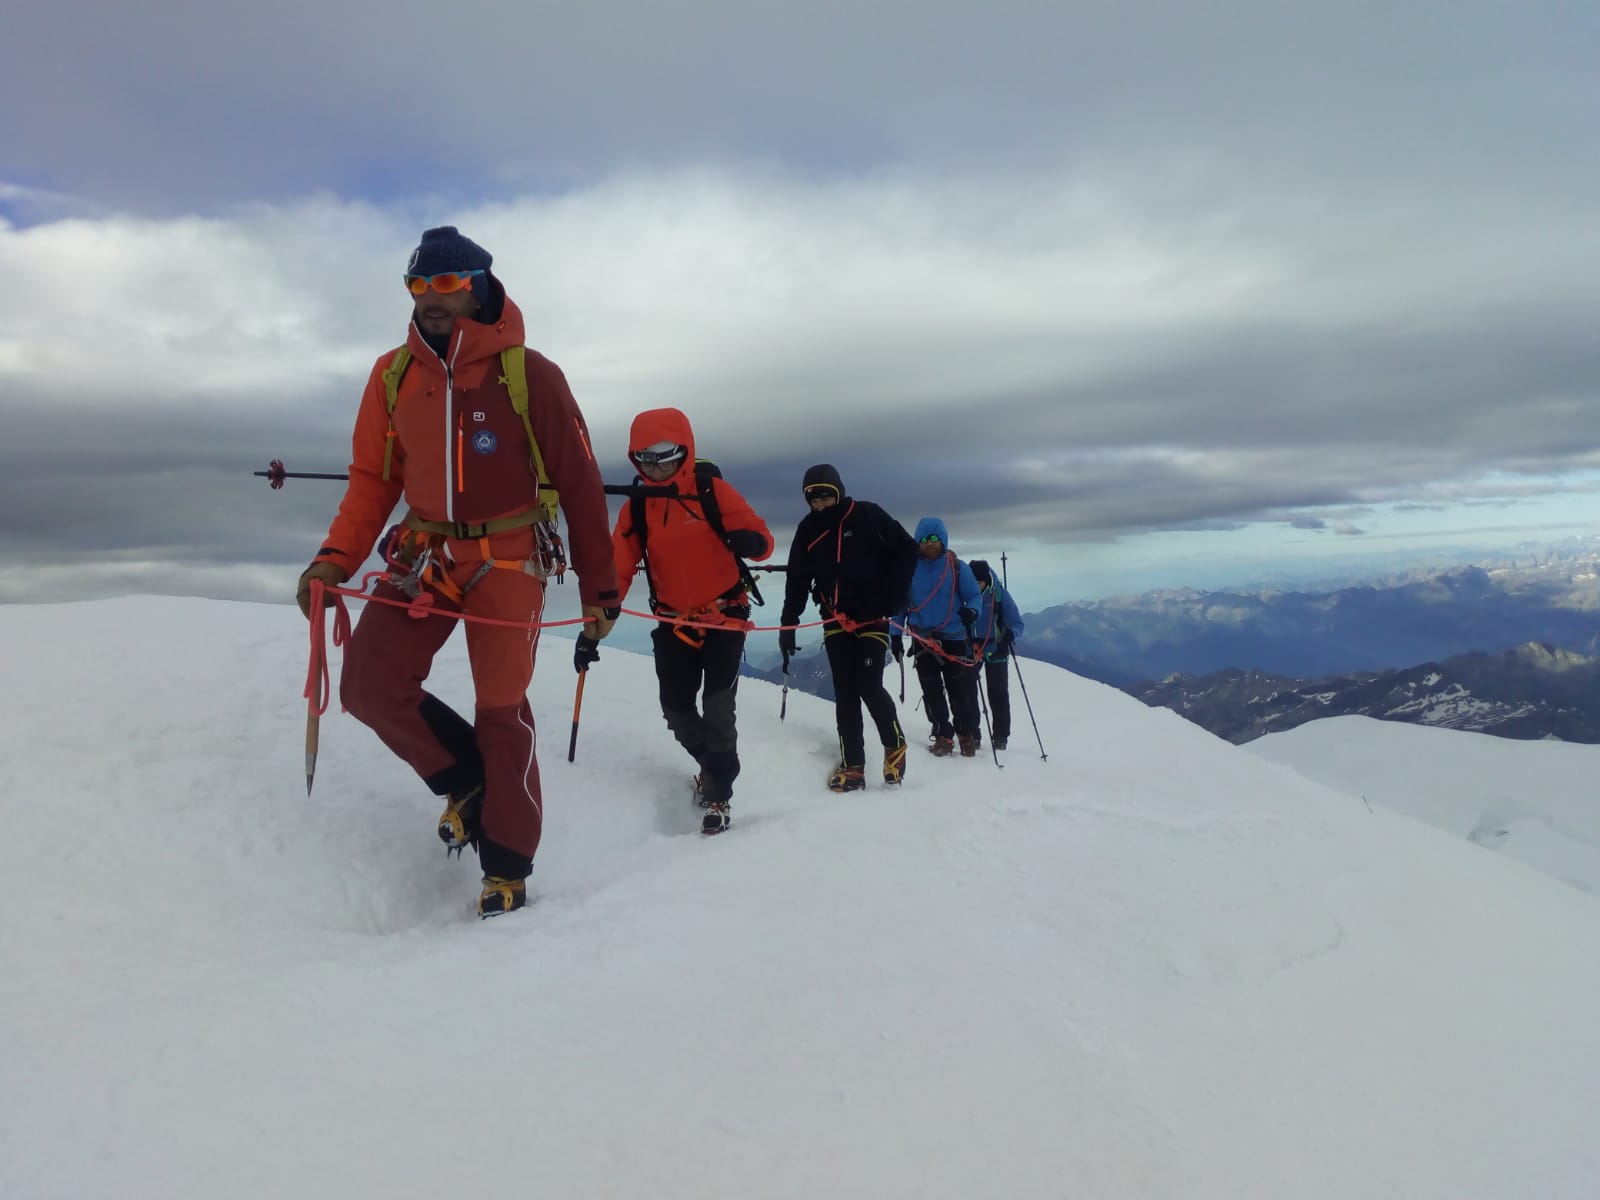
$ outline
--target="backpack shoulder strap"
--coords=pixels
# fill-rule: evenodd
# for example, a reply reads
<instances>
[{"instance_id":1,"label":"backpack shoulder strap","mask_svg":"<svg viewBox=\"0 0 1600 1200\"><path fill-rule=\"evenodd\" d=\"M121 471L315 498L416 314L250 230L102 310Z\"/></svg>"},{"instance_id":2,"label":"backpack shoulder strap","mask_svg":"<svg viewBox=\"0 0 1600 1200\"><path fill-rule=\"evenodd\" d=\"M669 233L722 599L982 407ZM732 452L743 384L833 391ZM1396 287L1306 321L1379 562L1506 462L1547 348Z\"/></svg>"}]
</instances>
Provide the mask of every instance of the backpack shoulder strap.
<instances>
[{"instance_id":1,"label":"backpack shoulder strap","mask_svg":"<svg viewBox=\"0 0 1600 1200\"><path fill-rule=\"evenodd\" d=\"M720 511L720 503L716 496L713 479L721 477L720 469L709 460L697 459L694 467L697 495L705 517L720 538L725 537ZM642 552L645 548L647 537L647 526L644 497L637 489L630 497L633 527L639 539ZM646 482L636 475L634 483L639 487L646 486Z\"/></svg>"},{"instance_id":2,"label":"backpack shoulder strap","mask_svg":"<svg viewBox=\"0 0 1600 1200\"><path fill-rule=\"evenodd\" d=\"M402 345L394 353L382 376L385 388L388 422L383 459L382 480L390 480L393 448L395 439L394 414L398 400L400 382L411 360L412 356L408 346Z\"/></svg>"},{"instance_id":3,"label":"backpack shoulder strap","mask_svg":"<svg viewBox=\"0 0 1600 1200\"><path fill-rule=\"evenodd\" d=\"M634 489L629 499L632 526L640 548L640 556L647 585L650 611L657 612L659 604L647 549L648 529L645 497L641 490L647 483L642 476L635 475L633 482Z\"/></svg>"},{"instance_id":4,"label":"backpack shoulder strap","mask_svg":"<svg viewBox=\"0 0 1600 1200\"><path fill-rule=\"evenodd\" d=\"M720 501L716 495L715 480L722 478L722 473L715 463L708 460L696 460L695 471L698 495L703 514L718 538L726 544L727 533L720 509ZM736 588L746 591L755 605L764 606L764 601L753 572L746 562L735 553L733 556L740 578Z\"/></svg>"},{"instance_id":5,"label":"backpack shoulder strap","mask_svg":"<svg viewBox=\"0 0 1600 1200\"><path fill-rule=\"evenodd\" d=\"M719 538L726 538L726 533L720 510L720 502L716 494L715 480L722 477L720 469L710 460L697 459L694 470L697 491L703 514Z\"/></svg>"},{"instance_id":6,"label":"backpack shoulder strap","mask_svg":"<svg viewBox=\"0 0 1600 1200\"><path fill-rule=\"evenodd\" d=\"M504 348L500 354L502 372L498 381L507 388L512 405L524 427L530 450L530 463L538 480L540 506L544 511L544 520L554 521L559 504L559 495L551 485L540 449L531 424L530 411L530 396L527 380L525 347L521 344Z\"/></svg>"}]
</instances>

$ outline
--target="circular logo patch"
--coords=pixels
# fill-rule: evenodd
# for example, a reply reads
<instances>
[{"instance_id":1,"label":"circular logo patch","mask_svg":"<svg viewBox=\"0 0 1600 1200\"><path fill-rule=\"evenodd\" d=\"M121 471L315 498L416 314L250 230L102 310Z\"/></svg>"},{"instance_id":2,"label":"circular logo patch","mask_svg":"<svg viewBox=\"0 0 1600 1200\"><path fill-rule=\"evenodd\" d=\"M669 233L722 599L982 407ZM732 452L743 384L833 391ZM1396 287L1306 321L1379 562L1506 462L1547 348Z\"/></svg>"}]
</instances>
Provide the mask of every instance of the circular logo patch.
<instances>
[{"instance_id":1,"label":"circular logo patch","mask_svg":"<svg viewBox=\"0 0 1600 1200\"><path fill-rule=\"evenodd\" d=\"M497 447L497 439L491 431L482 429L475 432L472 439L472 446L477 453L485 455L492 453Z\"/></svg>"}]
</instances>

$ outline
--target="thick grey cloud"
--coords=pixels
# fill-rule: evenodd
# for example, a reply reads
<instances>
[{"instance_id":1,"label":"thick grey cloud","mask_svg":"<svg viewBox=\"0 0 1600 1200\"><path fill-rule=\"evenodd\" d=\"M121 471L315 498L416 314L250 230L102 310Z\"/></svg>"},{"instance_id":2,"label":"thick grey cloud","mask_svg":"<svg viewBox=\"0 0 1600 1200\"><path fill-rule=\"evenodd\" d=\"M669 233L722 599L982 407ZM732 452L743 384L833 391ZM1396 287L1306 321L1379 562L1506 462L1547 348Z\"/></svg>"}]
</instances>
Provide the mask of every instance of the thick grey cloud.
<instances>
[{"instance_id":1,"label":"thick grey cloud","mask_svg":"<svg viewBox=\"0 0 1600 1200\"><path fill-rule=\"evenodd\" d=\"M325 187L346 195L477 197L572 186L610 173L618 163L660 167L688 161L775 161L831 176L894 162L972 169L1012 161L1096 168L1110 160L1216 162L1253 174L1348 178L1451 175L1463 184L1531 174L1593 184L1593 157L1568 153L1594 129L1600 14L1584 0L1507 5L1487 0L1312 5L1253 0L1187 6L1105 0L1067 5L1004 0L980 6L936 0L784 5L705 0L654 6L602 0L580 5L491 3L284 3L243 7L154 0L135 6L40 4L10 12L0 62L0 104L11 114L4 169L22 181L117 206L165 214L260 198L288 200Z\"/></svg>"},{"instance_id":2,"label":"thick grey cloud","mask_svg":"<svg viewBox=\"0 0 1600 1200\"><path fill-rule=\"evenodd\" d=\"M627 422L642 408L675 404L783 537L799 517L798 477L810 462L835 461L854 490L903 516L944 515L969 543L1073 549L1153 530L1247 530L1268 522L1353 541L1381 507L1511 505L1578 489L1600 462L1600 281L1600 86L1589 62L1600 24L1591 4L1227 5L958 5L551 7L291 4L240 12L159 1L132 11L39 7L17 16L0 48L0 102L16 114L0 152L0 271L30 283L0 293L0 504L28 516L1 534L0 600L58 595L62 560L78 560L83 587L280 595L326 527L338 489L310 482L273 494L248 474L278 455L300 470L342 470L356 395L374 357L403 336L406 303L395 280L420 227L450 219L488 246L528 318L530 341L567 369L612 479L623 480Z\"/></svg>"}]
</instances>

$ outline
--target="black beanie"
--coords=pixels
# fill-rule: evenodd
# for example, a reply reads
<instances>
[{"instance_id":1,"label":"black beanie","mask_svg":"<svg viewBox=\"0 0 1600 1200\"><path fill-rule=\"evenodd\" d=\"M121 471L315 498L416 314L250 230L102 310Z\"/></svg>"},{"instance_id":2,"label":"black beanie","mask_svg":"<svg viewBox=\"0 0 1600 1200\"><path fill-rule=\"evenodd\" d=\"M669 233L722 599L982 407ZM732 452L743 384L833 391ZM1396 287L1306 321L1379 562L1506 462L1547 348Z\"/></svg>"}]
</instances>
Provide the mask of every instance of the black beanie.
<instances>
[{"instance_id":1,"label":"black beanie","mask_svg":"<svg viewBox=\"0 0 1600 1200\"><path fill-rule=\"evenodd\" d=\"M992 580L992 573L989 563L985 560L972 560L969 564L976 579L980 585L989 585Z\"/></svg>"},{"instance_id":2,"label":"black beanie","mask_svg":"<svg viewBox=\"0 0 1600 1200\"><path fill-rule=\"evenodd\" d=\"M425 231L408 264L407 274L428 276L455 271L489 270L493 260L490 253L458 232L454 226L442 226Z\"/></svg>"},{"instance_id":3,"label":"black beanie","mask_svg":"<svg viewBox=\"0 0 1600 1200\"><path fill-rule=\"evenodd\" d=\"M819 486L828 486L834 488L841 501L845 495L840 475L836 468L830 464L818 464L809 468L805 473L802 485L802 491Z\"/></svg>"}]
</instances>

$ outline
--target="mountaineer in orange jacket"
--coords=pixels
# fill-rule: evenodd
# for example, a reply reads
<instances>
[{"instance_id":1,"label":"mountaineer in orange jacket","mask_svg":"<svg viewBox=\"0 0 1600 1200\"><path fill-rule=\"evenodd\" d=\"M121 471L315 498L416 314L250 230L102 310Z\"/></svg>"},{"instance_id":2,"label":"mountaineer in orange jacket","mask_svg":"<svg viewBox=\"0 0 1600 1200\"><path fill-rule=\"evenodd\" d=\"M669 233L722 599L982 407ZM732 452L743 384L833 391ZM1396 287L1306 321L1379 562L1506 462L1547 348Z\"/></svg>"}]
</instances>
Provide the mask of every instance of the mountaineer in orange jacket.
<instances>
[{"instance_id":1,"label":"mountaineer in orange jacket","mask_svg":"<svg viewBox=\"0 0 1600 1200\"><path fill-rule=\"evenodd\" d=\"M587 635L603 639L617 616L620 602L607 536L607 506L585 423L560 368L531 349L522 349L529 401L528 426L514 409L502 352L524 343L523 316L490 270L493 256L449 225L424 232L404 278L415 305L406 344L409 355L391 416L385 377L397 355L387 351L372 367L356 418L348 487L326 541L300 579L298 600L308 614L311 579L341 584L364 562L402 495L410 508L389 552L390 576L377 585L373 596L403 601L423 594L433 610L519 623L517 627L467 623L466 642L477 701L472 723L422 687L436 655L459 622L446 615L417 620L411 612L385 603L367 605L345 650L340 703L413 768L432 792L447 799L437 832L450 851L475 846L484 878L477 911L485 917L521 908L543 824L533 716L526 695L533 674L546 577L553 563L552 527L544 526L531 436L564 512Z\"/></svg>"},{"instance_id":2,"label":"mountaineer in orange jacket","mask_svg":"<svg viewBox=\"0 0 1600 1200\"><path fill-rule=\"evenodd\" d=\"M705 810L701 832L715 835L728 827L733 784L740 771L736 730L736 688L750 612L748 592L738 559L765 560L775 547L768 527L733 486L712 473L697 474L693 433L687 416L675 408L641 412L631 424L629 457L645 484L675 488L676 496L637 499L624 506L611 536L620 591L625 597L642 561L650 586L652 611L661 619L651 637L663 716L672 732L701 768L695 779L697 799ZM708 630L685 624L683 620L722 627ZM710 503L701 499L701 486L711 489ZM703 686L702 712L695 702Z\"/></svg>"}]
</instances>

